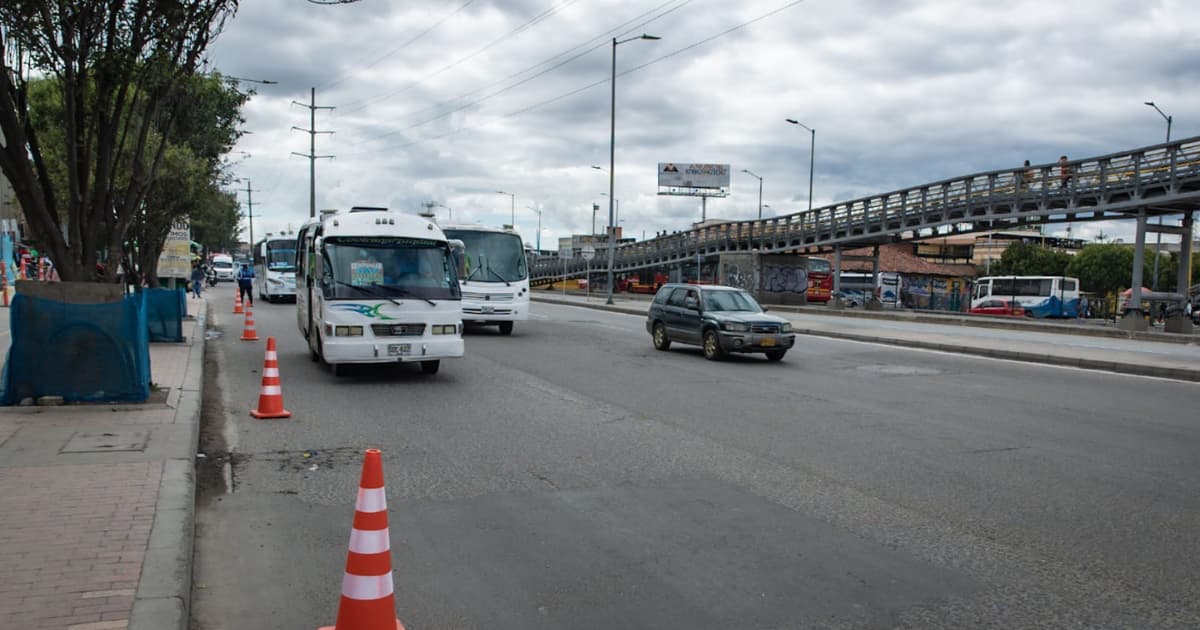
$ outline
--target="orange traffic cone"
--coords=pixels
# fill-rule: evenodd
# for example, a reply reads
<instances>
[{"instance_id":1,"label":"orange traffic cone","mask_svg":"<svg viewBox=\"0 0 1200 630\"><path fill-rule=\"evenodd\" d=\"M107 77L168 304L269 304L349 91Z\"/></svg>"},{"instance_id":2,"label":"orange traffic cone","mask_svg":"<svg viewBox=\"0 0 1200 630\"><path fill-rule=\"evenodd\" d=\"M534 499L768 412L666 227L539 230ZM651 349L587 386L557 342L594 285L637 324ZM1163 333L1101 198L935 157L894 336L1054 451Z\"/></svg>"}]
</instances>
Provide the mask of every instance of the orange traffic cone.
<instances>
[{"instance_id":1,"label":"orange traffic cone","mask_svg":"<svg viewBox=\"0 0 1200 630\"><path fill-rule=\"evenodd\" d=\"M257 409L250 411L250 415L259 419L270 419L287 418L291 416L291 412L284 409L278 365L275 339L269 335L267 341L259 400Z\"/></svg>"},{"instance_id":2,"label":"orange traffic cone","mask_svg":"<svg viewBox=\"0 0 1200 630\"><path fill-rule=\"evenodd\" d=\"M245 319L243 335L242 334L241 340L246 341L255 341L259 340L255 327L252 309L252 306L247 305L245 309Z\"/></svg>"},{"instance_id":3,"label":"orange traffic cone","mask_svg":"<svg viewBox=\"0 0 1200 630\"><path fill-rule=\"evenodd\" d=\"M235 294L235 301L233 313L236 314L243 314L243 304L241 298L241 291L237 290Z\"/></svg>"},{"instance_id":4,"label":"orange traffic cone","mask_svg":"<svg viewBox=\"0 0 1200 630\"><path fill-rule=\"evenodd\" d=\"M405 630L395 612L386 501L383 477L381 451L377 449L367 449L365 454L349 546L349 550L335 626L323 627L318 630Z\"/></svg>"}]
</instances>

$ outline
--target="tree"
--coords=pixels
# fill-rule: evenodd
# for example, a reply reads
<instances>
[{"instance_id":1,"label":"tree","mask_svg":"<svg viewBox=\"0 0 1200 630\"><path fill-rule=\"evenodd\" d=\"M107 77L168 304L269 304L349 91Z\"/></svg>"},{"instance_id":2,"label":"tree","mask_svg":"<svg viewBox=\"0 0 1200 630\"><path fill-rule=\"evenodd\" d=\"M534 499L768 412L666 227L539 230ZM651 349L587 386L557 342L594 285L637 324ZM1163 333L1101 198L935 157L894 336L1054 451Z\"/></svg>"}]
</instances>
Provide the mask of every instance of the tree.
<instances>
[{"instance_id":1,"label":"tree","mask_svg":"<svg viewBox=\"0 0 1200 630\"><path fill-rule=\"evenodd\" d=\"M1079 278L1082 290L1101 295L1114 294L1130 286L1133 263L1133 250L1116 243L1094 243L1086 246L1075 256L1066 269L1066 275Z\"/></svg>"},{"instance_id":2,"label":"tree","mask_svg":"<svg viewBox=\"0 0 1200 630\"><path fill-rule=\"evenodd\" d=\"M1034 243L1014 242L1005 249L998 263L993 263L990 271L991 275L1013 275L1017 276L1032 275L1061 276L1065 275L1065 271L1072 258L1069 254L1044 247Z\"/></svg>"},{"instance_id":3,"label":"tree","mask_svg":"<svg viewBox=\"0 0 1200 630\"><path fill-rule=\"evenodd\" d=\"M237 0L76 0L72 2L47 2L43 0L6 0L0 4L0 88L0 168L11 182L31 233L53 261L63 280L92 280L101 254L111 262L122 259L128 230L136 220L166 154L184 99L179 97L184 79L194 74L209 43L237 7ZM57 187L47 161L47 142L37 132L49 125L34 118L30 104L31 78L51 80L62 97L61 119L49 124L61 127L65 181ZM113 280L116 264L105 267L104 279Z\"/></svg>"}]
</instances>

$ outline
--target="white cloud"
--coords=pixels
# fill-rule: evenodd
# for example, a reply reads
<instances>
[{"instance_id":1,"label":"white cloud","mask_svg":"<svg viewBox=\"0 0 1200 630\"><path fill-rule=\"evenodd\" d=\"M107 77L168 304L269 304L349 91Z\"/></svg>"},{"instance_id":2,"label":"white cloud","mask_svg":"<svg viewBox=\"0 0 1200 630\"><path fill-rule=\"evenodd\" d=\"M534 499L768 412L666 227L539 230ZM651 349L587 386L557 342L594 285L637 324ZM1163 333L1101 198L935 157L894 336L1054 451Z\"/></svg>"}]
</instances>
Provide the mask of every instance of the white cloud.
<instances>
[{"instance_id":1,"label":"white cloud","mask_svg":"<svg viewBox=\"0 0 1200 630\"><path fill-rule=\"evenodd\" d=\"M790 116L817 130L814 197L818 205L1010 165L1116 152L1161 141L1166 123L1142 101L1153 100L1175 116L1173 138L1200 134L1193 112L1200 111L1200 41L1193 35L1200 4L1188 0L1060 2L808 0L748 26L617 79L617 192L626 231L633 235L680 229L700 216L700 200L656 197L654 167L658 161L730 162L734 173L731 198L709 202L709 217L748 218L757 214L757 181L739 171L745 167L763 176L766 214L787 214L807 207L809 133L783 121ZM308 216L308 162L289 153L308 151L308 135L290 129L309 125L308 110L290 101L308 102L310 87L317 86L317 103L339 108L317 114L317 129L337 131L317 138L317 153L338 155L317 163L317 208L377 203L412 212L429 200L454 208L454 217L496 224L510 222L509 199L494 190L516 192L517 223L526 241L536 241L537 216L527 205L543 208L543 247L556 235L590 231L593 203L601 203L600 224L607 218L607 176L590 165L608 166L610 31L656 34L662 41L633 41L618 48L618 73L658 58L788 4L787 0L489 1L464 2L371 2L323 7L293 0L246 1L209 52L212 66L229 75L277 80L278 86L261 86L246 111L248 135L238 147L253 154L236 169L256 187L256 234L300 223ZM591 52L501 94L510 77L552 58L553 64L593 47ZM1133 226L1126 222L1076 228L1076 234L1104 233L1129 238ZM529 108L599 81L595 86L539 107ZM508 34L555 7L536 24ZM649 17L678 6L675 10L642 26Z\"/></svg>"}]
</instances>

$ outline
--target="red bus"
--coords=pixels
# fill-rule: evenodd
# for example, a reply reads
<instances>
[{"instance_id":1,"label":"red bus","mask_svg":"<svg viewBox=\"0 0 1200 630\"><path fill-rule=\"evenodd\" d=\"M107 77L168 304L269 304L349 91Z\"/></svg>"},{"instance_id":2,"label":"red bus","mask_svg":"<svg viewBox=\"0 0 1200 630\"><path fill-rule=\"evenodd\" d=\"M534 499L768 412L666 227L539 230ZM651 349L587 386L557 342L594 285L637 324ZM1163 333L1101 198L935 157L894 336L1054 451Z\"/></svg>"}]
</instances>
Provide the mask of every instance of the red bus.
<instances>
[{"instance_id":1,"label":"red bus","mask_svg":"<svg viewBox=\"0 0 1200 630\"><path fill-rule=\"evenodd\" d=\"M818 303L827 303L831 298L833 287L833 281L832 266L827 259L816 257L805 257L808 280L808 286L806 294L807 302Z\"/></svg>"}]
</instances>

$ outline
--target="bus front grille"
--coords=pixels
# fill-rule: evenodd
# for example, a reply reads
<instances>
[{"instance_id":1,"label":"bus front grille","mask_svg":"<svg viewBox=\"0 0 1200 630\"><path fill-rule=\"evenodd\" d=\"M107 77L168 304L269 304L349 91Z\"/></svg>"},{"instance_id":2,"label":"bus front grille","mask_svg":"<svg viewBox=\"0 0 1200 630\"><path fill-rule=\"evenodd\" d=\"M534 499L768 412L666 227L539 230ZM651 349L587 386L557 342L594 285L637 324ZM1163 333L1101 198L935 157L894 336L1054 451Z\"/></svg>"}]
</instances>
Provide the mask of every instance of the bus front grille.
<instances>
[{"instance_id":1,"label":"bus front grille","mask_svg":"<svg viewBox=\"0 0 1200 630\"><path fill-rule=\"evenodd\" d=\"M425 323L414 323L410 324L371 324L372 333L377 337L392 337L419 336L423 335L425 327Z\"/></svg>"}]
</instances>

